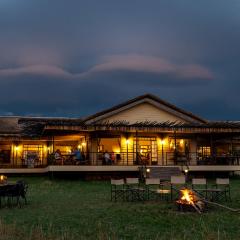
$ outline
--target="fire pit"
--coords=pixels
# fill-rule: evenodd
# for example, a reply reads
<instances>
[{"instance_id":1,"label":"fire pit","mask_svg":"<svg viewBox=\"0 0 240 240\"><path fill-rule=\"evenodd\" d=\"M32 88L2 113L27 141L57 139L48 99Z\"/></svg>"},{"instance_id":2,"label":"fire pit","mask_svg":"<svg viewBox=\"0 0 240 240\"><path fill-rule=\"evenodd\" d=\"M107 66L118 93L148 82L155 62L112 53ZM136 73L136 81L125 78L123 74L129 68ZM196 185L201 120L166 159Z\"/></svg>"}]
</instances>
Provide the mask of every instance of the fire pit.
<instances>
[{"instance_id":1,"label":"fire pit","mask_svg":"<svg viewBox=\"0 0 240 240\"><path fill-rule=\"evenodd\" d=\"M177 206L179 211L198 211L196 212L201 213L205 210L206 206L205 202L202 201L192 190L185 188L183 189L181 189L179 193L179 198L176 202Z\"/></svg>"}]
</instances>

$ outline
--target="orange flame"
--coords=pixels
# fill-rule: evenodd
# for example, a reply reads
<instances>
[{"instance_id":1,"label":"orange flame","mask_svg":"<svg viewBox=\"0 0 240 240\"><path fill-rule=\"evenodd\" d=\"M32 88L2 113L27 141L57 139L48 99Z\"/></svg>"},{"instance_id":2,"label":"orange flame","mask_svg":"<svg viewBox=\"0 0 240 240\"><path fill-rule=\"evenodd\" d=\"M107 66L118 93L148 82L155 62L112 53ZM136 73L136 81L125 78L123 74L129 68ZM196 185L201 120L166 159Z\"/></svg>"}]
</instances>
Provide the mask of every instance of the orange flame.
<instances>
[{"instance_id":1,"label":"orange flame","mask_svg":"<svg viewBox=\"0 0 240 240\"><path fill-rule=\"evenodd\" d=\"M188 189L182 189L181 191L180 189L181 195L181 196L179 200L177 202L179 203L193 205L196 200L196 197L192 191Z\"/></svg>"},{"instance_id":2,"label":"orange flame","mask_svg":"<svg viewBox=\"0 0 240 240\"><path fill-rule=\"evenodd\" d=\"M194 197L190 190L186 189L182 189L184 190L181 190L182 195L181 199L182 201L186 201L187 203L192 204L194 203Z\"/></svg>"}]
</instances>

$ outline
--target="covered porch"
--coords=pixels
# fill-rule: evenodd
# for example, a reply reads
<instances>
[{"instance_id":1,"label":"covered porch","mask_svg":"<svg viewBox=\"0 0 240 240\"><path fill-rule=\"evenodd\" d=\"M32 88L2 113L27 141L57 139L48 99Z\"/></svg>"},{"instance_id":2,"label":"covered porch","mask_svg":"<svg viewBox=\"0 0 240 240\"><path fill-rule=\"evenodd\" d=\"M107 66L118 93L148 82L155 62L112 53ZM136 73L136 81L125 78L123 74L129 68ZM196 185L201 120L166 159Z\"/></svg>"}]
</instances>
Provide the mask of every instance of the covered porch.
<instances>
[{"instance_id":1,"label":"covered porch","mask_svg":"<svg viewBox=\"0 0 240 240\"><path fill-rule=\"evenodd\" d=\"M0 141L0 153L8 148L8 154L11 153L10 167L16 166L21 167L41 167L51 165L76 165L99 166L111 165L116 166L140 166L144 165L153 166L182 166L235 165L239 165L240 147L240 125L229 122L213 123L215 122L201 123L163 122L146 122L130 123L122 121L115 122L85 123L79 120L50 120L41 122L23 119L27 129L25 136L20 136L17 140L8 142L5 140ZM73 154L76 149L81 153L81 161L76 162ZM55 157L56 150L60 152L62 157L59 162ZM32 129L29 136L29 124L35 130L34 135ZM4 162L7 157L3 157ZM29 164L32 160L34 164Z\"/></svg>"}]
</instances>

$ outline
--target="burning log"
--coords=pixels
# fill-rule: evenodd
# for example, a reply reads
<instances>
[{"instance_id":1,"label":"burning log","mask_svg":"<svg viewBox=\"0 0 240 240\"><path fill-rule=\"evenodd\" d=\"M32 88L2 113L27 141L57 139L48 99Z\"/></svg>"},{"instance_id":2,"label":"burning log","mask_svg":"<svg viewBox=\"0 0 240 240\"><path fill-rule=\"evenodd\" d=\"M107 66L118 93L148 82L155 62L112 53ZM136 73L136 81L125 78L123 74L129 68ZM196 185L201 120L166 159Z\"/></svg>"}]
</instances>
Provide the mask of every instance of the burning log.
<instances>
[{"instance_id":1,"label":"burning log","mask_svg":"<svg viewBox=\"0 0 240 240\"><path fill-rule=\"evenodd\" d=\"M191 190L186 188L180 190L180 199L176 201L177 205L178 205L179 209L184 210L189 210L193 209L199 213L200 214L204 211L205 207L205 203Z\"/></svg>"}]
</instances>

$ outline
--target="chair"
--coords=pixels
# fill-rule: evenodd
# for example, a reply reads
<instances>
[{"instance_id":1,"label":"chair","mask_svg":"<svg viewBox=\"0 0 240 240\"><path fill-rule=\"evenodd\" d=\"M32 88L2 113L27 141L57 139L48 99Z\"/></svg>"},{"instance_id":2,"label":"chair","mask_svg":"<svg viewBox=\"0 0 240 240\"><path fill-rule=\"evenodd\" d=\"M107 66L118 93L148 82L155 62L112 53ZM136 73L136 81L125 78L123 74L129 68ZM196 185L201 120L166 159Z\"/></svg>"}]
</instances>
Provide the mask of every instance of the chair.
<instances>
[{"instance_id":1,"label":"chair","mask_svg":"<svg viewBox=\"0 0 240 240\"><path fill-rule=\"evenodd\" d=\"M158 198L160 197L161 200L164 199L168 200L169 195L171 192L169 188L167 190L166 186L168 185L161 183L160 178L147 178L145 183L147 195L147 199L149 200L151 196Z\"/></svg>"},{"instance_id":2,"label":"chair","mask_svg":"<svg viewBox=\"0 0 240 240\"><path fill-rule=\"evenodd\" d=\"M126 178L126 199L129 201L134 201L139 200L143 201L145 199L144 196L145 190L144 188L140 188L140 183L138 178Z\"/></svg>"},{"instance_id":3,"label":"chair","mask_svg":"<svg viewBox=\"0 0 240 240\"><path fill-rule=\"evenodd\" d=\"M186 185L186 180L185 176L171 176L171 183L170 181L171 187L171 200L173 200L173 194L174 192L178 194L180 189Z\"/></svg>"},{"instance_id":4,"label":"chair","mask_svg":"<svg viewBox=\"0 0 240 240\"><path fill-rule=\"evenodd\" d=\"M200 195L206 198L208 197L207 190L207 180L204 178L193 178L192 181L192 189Z\"/></svg>"},{"instance_id":5,"label":"chair","mask_svg":"<svg viewBox=\"0 0 240 240\"><path fill-rule=\"evenodd\" d=\"M2 203L4 199L5 201L7 191L8 189L8 185L4 185L0 187L0 207L2 207Z\"/></svg>"},{"instance_id":6,"label":"chair","mask_svg":"<svg viewBox=\"0 0 240 240\"><path fill-rule=\"evenodd\" d=\"M225 198L226 202L228 199L231 200L230 187L230 183L229 178L217 178L216 181L216 188L220 191L218 192L216 197L220 200L220 199Z\"/></svg>"},{"instance_id":7,"label":"chair","mask_svg":"<svg viewBox=\"0 0 240 240\"><path fill-rule=\"evenodd\" d=\"M119 198L121 198L121 200L125 200L125 194L126 190L124 185L125 183L124 184L124 179L121 179L117 180L111 179L111 202L114 198L115 203L118 199Z\"/></svg>"},{"instance_id":8,"label":"chair","mask_svg":"<svg viewBox=\"0 0 240 240\"><path fill-rule=\"evenodd\" d=\"M26 197L28 189L28 185L25 181L21 180L20 180L18 181L17 182L18 186L19 184L19 189L20 197L24 199L25 204L27 204L27 199Z\"/></svg>"},{"instance_id":9,"label":"chair","mask_svg":"<svg viewBox=\"0 0 240 240\"><path fill-rule=\"evenodd\" d=\"M22 206L20 205L20 201L21 193L20 195L21 189L21 185L17 183L12 185L7 185L6 191L5 193L5 197L7 197L7 202L9 207L12 207L13 203L13 199L15 198L16 200L16 205L18 206Z\"/></svg>"},{"instance_id":10,"label":"chair","mask_svg":"<svg viewBox=\"0 0 240 240\"><path fill-rule=\"evenodd\" d=\"M160 185L160 178L146 178L145 182L145 186L147 195L147 199L149 200L151 196L155 196L156 197L158 196L157 191L158 189L159 191Z\"/></svg>"}]
</instances>

